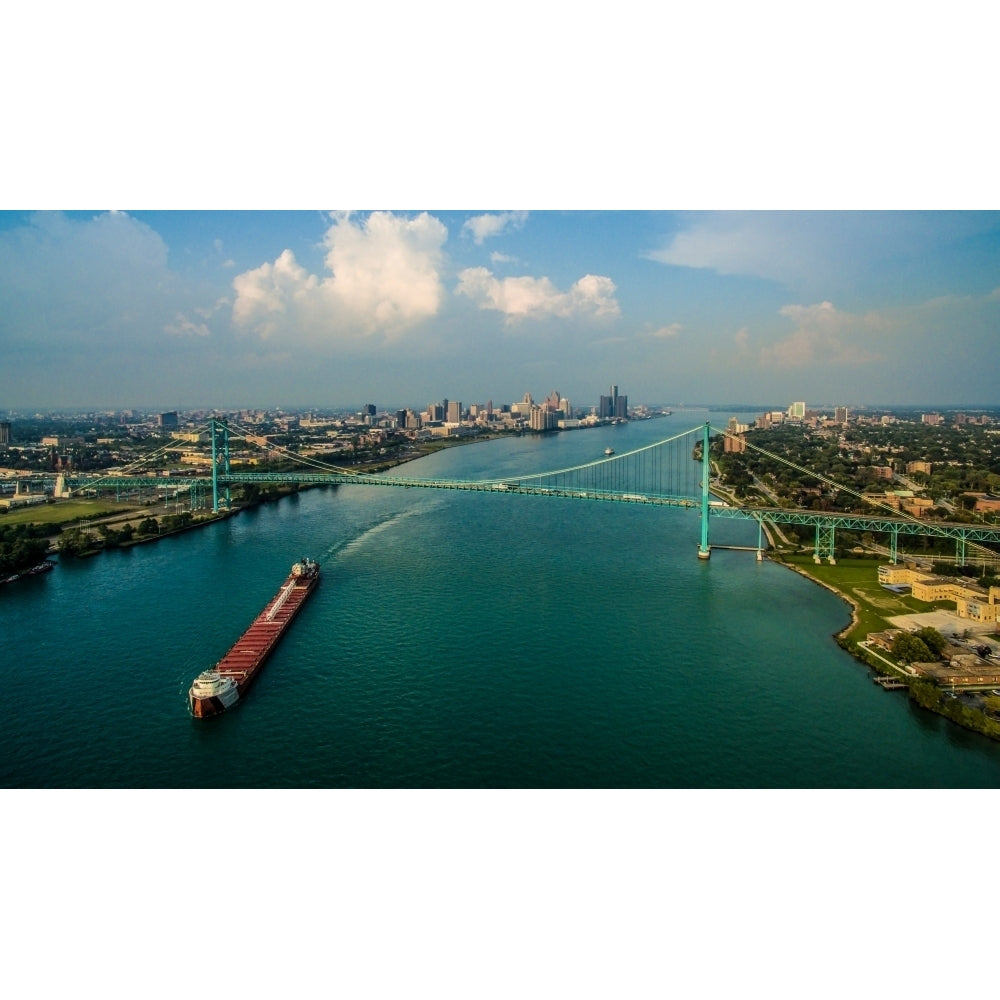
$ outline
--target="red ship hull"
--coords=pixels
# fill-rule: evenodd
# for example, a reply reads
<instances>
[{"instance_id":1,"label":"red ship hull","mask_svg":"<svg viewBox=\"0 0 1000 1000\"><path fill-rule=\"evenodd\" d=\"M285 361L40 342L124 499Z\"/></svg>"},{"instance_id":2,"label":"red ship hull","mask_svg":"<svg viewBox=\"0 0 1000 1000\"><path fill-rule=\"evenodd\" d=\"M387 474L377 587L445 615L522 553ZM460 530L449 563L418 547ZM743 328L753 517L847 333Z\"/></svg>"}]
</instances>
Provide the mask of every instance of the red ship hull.
<instances>
[{"instance_id":1,"label":"red ship hull","mask_svg":"<svg viewBox=\"0 0 1000 1000\"><path fill-rule=\"evenodd\" d=\"M294 566L291 574L249 627L213 669L202 674L192 686L189 696L190 713L196 718L204 718L220 714L243 697L282 636L319 582L319 565L311 560L304 560Z\"/></svg>"}]
</instances>

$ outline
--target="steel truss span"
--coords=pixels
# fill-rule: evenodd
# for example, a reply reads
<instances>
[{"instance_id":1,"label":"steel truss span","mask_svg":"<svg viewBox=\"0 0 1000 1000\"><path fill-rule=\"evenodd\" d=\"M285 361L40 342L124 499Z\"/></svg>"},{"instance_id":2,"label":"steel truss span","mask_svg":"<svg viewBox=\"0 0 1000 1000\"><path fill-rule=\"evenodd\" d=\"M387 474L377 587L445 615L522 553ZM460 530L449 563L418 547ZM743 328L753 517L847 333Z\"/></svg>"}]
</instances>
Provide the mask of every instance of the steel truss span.
<instances>
[{"instance_id":1,"label":"steel truss span","mask_svg":"<svg viewBox=\"0 0 1000 1000\"><path fill-rule=\"evenodd\" d=\"M888 534L891 540L890 555L895 562L898 536L926 536L954 540L958 564L965 562L967 544L1000 543L1000 528L983 525L922 521L913 517L820 512L789 508L726 504L712 497L703 457L708 452L711 435L736 436L706 423L637 449L568 468L476 481L422 479L396 475L359 473L269 446L276 456L308 467L294 471L249 472L230 469L229 436L259 443L260 439L241 427L213 419L206 427L212 434L212 476L154 477L126 473L101 477L62 477L67 493L114 490L119 493L151 488L190 491L192 508L199 497L211 496L213 511L229 504L219 493L239 484L282 484L358 486L486 492L511 496L538 496L695 509L702 513L700 555L707 559L710 548L708 532L710 517L752 519L761 524L811 525L816 531L816 557L832 557L837 529ZM812 477L833 489L842 490L871 504L868 498L818 472L797 465L741 439L744 445Z\"/></svg>"}]
</instances>

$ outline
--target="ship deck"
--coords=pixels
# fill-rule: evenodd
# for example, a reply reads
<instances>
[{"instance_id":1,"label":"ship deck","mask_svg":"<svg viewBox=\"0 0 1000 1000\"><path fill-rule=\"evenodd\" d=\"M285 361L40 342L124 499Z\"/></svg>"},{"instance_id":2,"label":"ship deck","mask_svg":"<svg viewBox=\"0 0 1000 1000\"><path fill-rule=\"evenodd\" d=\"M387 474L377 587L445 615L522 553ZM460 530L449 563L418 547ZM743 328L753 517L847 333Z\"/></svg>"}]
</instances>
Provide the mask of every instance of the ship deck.
<instances>
[{"instance_id":1,"label":"ship deck","mask_svg":"<svg viewBox=\"0 0 1000 1000\"><path fill-rule=\"evenodd\" d=\"M221 675L232 677L241 689L250 681L263 663L317 582L316 578L289 578L253 622L219 662L216 668Z\"/></svg>"}]
</instances>

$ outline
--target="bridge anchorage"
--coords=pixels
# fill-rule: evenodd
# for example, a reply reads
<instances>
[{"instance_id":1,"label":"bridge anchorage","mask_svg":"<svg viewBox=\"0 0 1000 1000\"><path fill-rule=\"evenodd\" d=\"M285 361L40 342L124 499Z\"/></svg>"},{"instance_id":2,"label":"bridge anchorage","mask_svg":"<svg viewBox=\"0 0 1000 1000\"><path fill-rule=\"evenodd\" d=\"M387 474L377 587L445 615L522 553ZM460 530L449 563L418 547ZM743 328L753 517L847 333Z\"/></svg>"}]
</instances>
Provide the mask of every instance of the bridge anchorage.
<instances>
[{"instance_id":1,"label":"bridge anchorage","mask_svg":"<svg viewBox=\"0 0 1000 1000\"><path fill-rule=\"evenodd\" d=\"M206 427L211 437L211 475L137 475L124 470L104 477L63 476L63 496L82 491L115 491L117 496L130 490L171 489L189 494L192 509L203 504L210 488L213 512L232 507L231 488L236 485L285 483L355 485L499 493L505 496L540 496L608 502L678 507L700 513L700 534L696 557L706 561L711 557L710 524L713 518L755 519L759 528L756 552L759 561L766 549L765 530L783 525L811 527L815 535L813 560L834 562L837 529L887 535L889 561L897 562L899 536L927 536L955 541L957 565L964 565L970 545L996 558L997 553L981 548L980 542L1000 543L1000 526L921 521L886 507L891 516L877 512L878 505L850 488L756 446L749 440L705 423L635 450L564 469L477 481L420 479L403 474L369 473L343 468L263 442L258 436L225 420L211 419ZM862 513L838 513L741 503L712 495L712 434L740 440L740 447L753 450L811 477L833 490L851 493L867 509ZM298 465L297 469L254 472L233 469L230 435L234 434ZM169 442L145 461L177 448Z\"/></svg>"}]
</instances>

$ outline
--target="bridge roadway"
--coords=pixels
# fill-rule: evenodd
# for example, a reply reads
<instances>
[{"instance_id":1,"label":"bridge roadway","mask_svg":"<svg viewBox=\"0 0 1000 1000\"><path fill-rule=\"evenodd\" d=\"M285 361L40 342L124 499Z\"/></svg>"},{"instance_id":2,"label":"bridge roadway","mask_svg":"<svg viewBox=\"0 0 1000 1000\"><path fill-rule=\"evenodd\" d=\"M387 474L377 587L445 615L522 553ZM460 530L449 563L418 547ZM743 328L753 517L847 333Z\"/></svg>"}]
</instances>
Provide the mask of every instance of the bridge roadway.
<instances>
[{"instance_id":1,"label":"bridge roadway","mask_svg":"<svg viewBox=\"0 0 1000 1000\"><path fill-rule=\"evenodd\" d=\"M538 496L701 509L701 497L668 495L628 490L590 489L536 485L525 481L543 479L546 474L477 481L420 479L380 474L283 471L279 472L231 472L217 474L217 485L295 483L305 485L357 485L414 489L438 489L529 496ZM886 533L893 535L926 535L952 539L963 545L968 542L1000 542L1000 526L923 521L866 514L827 512L766 506L732 505L713 500L708 508L712 517L750 519L765 523L812 526L820 532L831 532L837 529ZM144 488L189 490L193 483L211 495L212 477L112 476L99 479L67 477L66 485L75 490L91 488L126 490Z\"/></svg>"}]
</instances>

